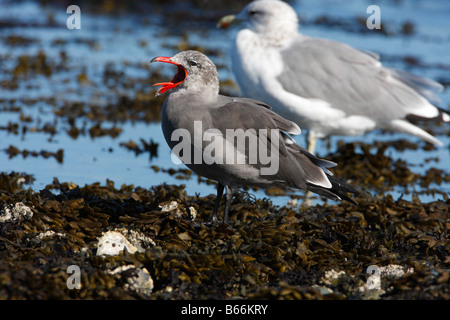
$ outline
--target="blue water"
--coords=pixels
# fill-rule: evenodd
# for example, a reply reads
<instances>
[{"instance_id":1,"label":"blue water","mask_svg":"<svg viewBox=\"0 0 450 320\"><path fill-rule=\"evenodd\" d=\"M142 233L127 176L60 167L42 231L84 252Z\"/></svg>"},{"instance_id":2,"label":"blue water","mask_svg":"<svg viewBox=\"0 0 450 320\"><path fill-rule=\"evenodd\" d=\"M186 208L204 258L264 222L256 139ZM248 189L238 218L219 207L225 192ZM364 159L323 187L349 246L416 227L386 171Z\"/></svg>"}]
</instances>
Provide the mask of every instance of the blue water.
<instances>
[{"instance_id":1,"label":"blue water","mask_svg":"<svg viewBox=\"0 0 450 320\"><path fill-rule=\"evenodd\" d=\"M142 78L150 75L148 61L155 56L172 56L178 51L174 48L183 39L177 34L172 35L170 28L161 23L162 17L150 13L146 15L132 14L108 15L90 14L82 10L82 30L67 30L66 25L67 14L64 7L42 7L36 2L0 2L0 21L15 21L15 27L0 27L0 68L11 71L17 62L17 57L24 54L35 55L41 49L51 61L60 61L60 52L64 51L67 55L63 71L54 72L49 78L41 75L22 79L17 90L0 89L0 99L16 98L19 104L25 99L54 97L59 104L65 101L78 101L101 105L117 100L118 93L105 87L102 79L105 66L109 64L129 78ZM54 158L28 157L17 156L10 160L5 152L0 152L0 167L3 172L17 171L33 174L36 180L31 187L36 190L42 189L56 177L62 182L72 182L80 186L95 182L105 183L107 179L113 180L119 188L121 184L130 184L146 188L163 183L174 184L185 184L188 195L215 193L215 187L204 183L199 184L195 175L189 180L179 180L163 172L155 173L150 166L158 166L166 169L178 167L170 161L170 151L163 138L159 123L125 122L115 124L124 130L116 139L106 136L93 139L88 135L81 135L75 140L66 133L67 123L56 116L52 104L42 103L23 105L22 112L34 120L27 127L41 127L43 123L57 121L58 133L52 138L48 133L36 132L15 135L0 129L0 148L5 149L11 144L20 149L57 151L64 148L64 162L59 164ZM386 59L385 65L404 69L433 79L450 81L449 71L450 61L450 2L437 0L431 1L375 1L300 0L292 2L303 21L310 22L323 15L356 22L356 17L367 17L366 8L372 3L380 6L382 23L392 30L400 30L403 22L413 21L416 32L410 36L398 35L387 37L370 30L364 33L348 32L335 27L306 23L300 26L300 30L307 35L336 39L359 48L376 52ZM222 30L204 27L185 31L189 44L219 51L219 56L210 56L214 62L222 67L218 72L222 80L235 80L230 70L229 46L236 29ZM444 142L444 147L428 152L410 150L401 153L391 148L386 152L395 159L404 158L414 172L424 172L432 166L449 173L450 159L448 125L437 138ZM320 141L316 148L317 154L323 156L331 152L339 140L369 142L404 138L414 142L420 142L417 138L402 134L381 135L378 130L361 137L333 137L331 141L332 149L328 150L325 141ZM158 156L150 161L147 153L138 156L119 145L130 140L137 142L142 138L147 141L152 139L159 144ZM3 40L11 34L39 40L27 46L8 46ZM0 111L0 127L12 122L20 122L20 112ZM450 92L449 88L439 95L445 108L450 104ZM420 60L421 66L411 66L403 60L403 56L411 56ZM76 77L83 72L90 81L90 85L80 85ZM284 205L289 197L273 197L274 204ZM171 77L172 68L154 67ZM443 198L421 195L422 202ZM425 163L425 158L439 157L439 162ZM450 192L449 183L437 187L443 191ZM238 87L228 87L227 91L239 94ZM392 190L393 197L399 197L403 190ZM119 88L121 94L134 94L125 88ZM253 192L258 197L267 197L263 191ZM0 80L10 79L10 74L2 73ZM304 136L295 139L304 146ZM64 45L55 45L56 40L64 40ZM87 120L77 118L77 126ZM113 123L104 123L102 127L112 127ZM48 26L49 18L54 22ZM155 90L149 87L148 92Z\"/></svg>"}]
</instances>

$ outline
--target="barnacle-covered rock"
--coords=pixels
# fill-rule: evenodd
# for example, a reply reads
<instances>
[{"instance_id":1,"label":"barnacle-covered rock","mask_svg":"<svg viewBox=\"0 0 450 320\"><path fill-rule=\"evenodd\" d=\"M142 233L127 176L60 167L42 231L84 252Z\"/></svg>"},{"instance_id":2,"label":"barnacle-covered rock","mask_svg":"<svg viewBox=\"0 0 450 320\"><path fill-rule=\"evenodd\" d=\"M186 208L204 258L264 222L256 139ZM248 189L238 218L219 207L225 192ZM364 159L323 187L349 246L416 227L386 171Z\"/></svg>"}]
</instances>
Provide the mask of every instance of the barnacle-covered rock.
<instances>
[{"instance_id":1,"label":"barnacle-covered rock","mask_svg":"<svg viewBox=\"0 0 450 320\"><path fill-rule=\"evenodd\" d=\"M197 211L194 206L190 206L184 210L180 209L180 207L177 201L168 201L159 204L159 208L161 208L161 212L169 212L174 215L174 216L179 217L185 216L194 221L197 216Z\"/></svg>"},{"instance_id":2,"label":"barnacle-covered rock","mask_svg":"<svg viewBox=\"0 0 450 320\"><path fill-rule=\"evenodd\" d=\"M160 207L162 212L174 212L175 215L179 217L182 215L181 210L179 210L177 201L172 201L168 202L162 203L158 206Z\"/></svg>"},{"instance_id":3,"label":"barnacle-covered rock","mask_svg":"<svg viewBox=\"0 0 450 320\"><path fill-rule=\"evenodd\" d=\"M151 237L147 236L138 230L135 230L127 228L118 228L114 229L115 232L119 232L135 247L137 252L143 252L147 249L152 247L156 245L156 244Z\"/></svg>"},{"instance_id":4,"label":"barnacle-covered rock","mask_svg":"<svg viewBox=\"0 0 450 320\"><path fill-rule=\"evenodd\" d=\"M115 231L107 231L109 232L103 233L102 237L98 240L97 253L98 256L105 255L118 255L125 250L130 253L135 253L138 249L134 245L130 243L124 235L119 232Z\"/></svg>"},{"instance_id":5,"label":"barnacle-covered rock","mask_svg":"<svg viewBox=\"0 0 450 320\"><path fill-rule=\"evenodd\" d=\"M9 205L5 204L0 212L0 223L9 222L14 222L26 219L31 219L33 216L33 211L27 206L21 202L18 202L13 205Z\"/></svg>"},{"instance_id":6,"label":"barnacle-covered rock","mask_svg":"<svg viewBox=\"0 0 450 320\"><path fill-rule=\"evenodd\" d=\"M58 237L65 238L67 235L64 233L56 232L52 230L50 230L48 231L39 233L33 238L30 240L32 241L36 243L37 243L44 240L48 238Z\"/></svg>"},{"instance_id":7,"label":"barnacle-covered rock","mask_svg":"<svg viewBox=\"0 0 450 320\"><path fill-rule=\"evenodd\" d=\"M393 280L399 279L406 274L410 274L414 272L414 270L412 267L396 265L397 264L390 264L388 265L379 267L374 265L369 266L366 271L369 275L369 276L364 284L354 290L353 295L355 298L375 300L375 299L379 299L390 290L393 289L386 286L386 283L389 283Z\"/></svg>"},{"instance_id":8,"label":"barnacle-covered rock","mask_svg":"<svg viewBox=\"0 0 450 320\"><path fill-rule=\"evenodd\" d=\"M124 285L124 289L129 290L148 296L150 295L154 287L153 280L150 274L146 268L137 268L132 265L118 267L112 270L106 272L113 275L118 274L125 278L126 282Z\"/></svg>"}]
</instances>

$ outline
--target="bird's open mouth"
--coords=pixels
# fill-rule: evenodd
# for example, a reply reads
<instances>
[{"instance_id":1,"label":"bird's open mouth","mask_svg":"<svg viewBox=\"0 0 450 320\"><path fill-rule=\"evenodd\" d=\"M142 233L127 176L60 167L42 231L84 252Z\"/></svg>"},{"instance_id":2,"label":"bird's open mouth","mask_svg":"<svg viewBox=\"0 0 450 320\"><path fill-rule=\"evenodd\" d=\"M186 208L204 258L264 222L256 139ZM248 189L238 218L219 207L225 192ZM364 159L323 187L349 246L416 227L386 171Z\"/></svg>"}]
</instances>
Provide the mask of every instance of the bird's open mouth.
<instances>
[{"instance_id":1,"label":"bird's open mouth","mask_svg":"<svg viewBox=\"0 0 450 320\"><path fill-rule=\"evenodd\" d=\"M154 84L153 86L162 86L157 92L157 96L164 93L165 92L176 87L183 82L186 78L188 74L185 68L181 65L170 60L172 58L168 57L164 57L160 56L153 58L150 62L150 63L157 62L162 62L169 63L173 64L177 66L178 70L173 79L169 82L163 82Z\"/></svg>"}]
</instances>

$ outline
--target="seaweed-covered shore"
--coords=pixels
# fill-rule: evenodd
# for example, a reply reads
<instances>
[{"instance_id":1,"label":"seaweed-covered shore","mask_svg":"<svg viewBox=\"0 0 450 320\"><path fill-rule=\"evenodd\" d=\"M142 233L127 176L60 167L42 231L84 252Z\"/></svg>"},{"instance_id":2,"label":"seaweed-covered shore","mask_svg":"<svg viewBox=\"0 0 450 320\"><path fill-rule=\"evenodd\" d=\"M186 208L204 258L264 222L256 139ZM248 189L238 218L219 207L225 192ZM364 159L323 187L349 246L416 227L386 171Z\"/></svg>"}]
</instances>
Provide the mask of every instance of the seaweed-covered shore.
<instances>
[{"instance_id":1,"label":"seaweed-covered shore","mask_svg":"<svg viewBox=\"0 0 450 320\"><path fill-rule=\"evenodd\" d=\"M0 299L308 299L450 299L449 240L450 200L425 203L418 201L395 200L388 196L382 199L358 198L358 204L323 205L297 210L275 207L267 200L252 199L244 194L238 195L231 208L231 222L211 227L206 225L213 207L214 197L188 197L183 186L163 185L147 189L125 185L117 188L112 181L82 187L55 181L39 192L17 186L25 177L15 173L1 176L1 218L9 212L11 217L0 224ZM97 256L99 239L108 231L119 232L141 249L131 253L125 249L116 255ZM80 271L80 289L68 288L69 266L78 266ZM144 270L151 278L151 285L137 281L136 270ZM373 284L374 276L378 276L379 285ZM132 239L131 233L140 234Z\"/></svg>"},{"instance_id":2,"label":"seaweed-covered shore","mask_svg":"<svg viewBox=\"0 0 450 320\"><path fill-rule=\"evenodd\" d=\"M153 56L189 49L200 50L215 60L221 73L221 92L236 94L237 86L232 80L227 52L231 34L214 28L222 15L238 12L247 1L192 1L181 6L175 1L82 1L82 30L67 30L66 3L41 0L28 2L5 1L0 12L0 165L0 299L46 300L51 299L102 300L107 299L194 300L217 299L229 301L263 299L355 300L450 299L450 220L448 190L450 176L448 161L448 127L438 121L420 122L421 126L447 143L440 149L403 135L378 132L348 140L330 141L331 148L321 148L319 156L338 163L332 174L360 190L356 203L329 203L319 200L309 207L302 204L302 193L298 192L288 205L275 205L276 197L284 192L273 188L257 198L251 190L241 190L232 203L229 223L213 226L206 224L212 212L215 194L197 193L201 186L215 184L172 164L165 141L156 139L161 128L152 125L159 122L164 96L156 97L152 84L170 79L172 70L149 69L148 62ZM383 3L383 29L368 33L363 12L359 15L344 2L327 2L328 12L323 15L315 4L301 2L300 21L306 31L346 38L347 33L365 49L379 49L385 63L437 80L447 87L443 95L443 108L448 107L448 35L425 19L407 20L399 14L408 9L407 2ZM438 21L432 6L424 6L423 11Z\"/></svg>"}]
</instances>

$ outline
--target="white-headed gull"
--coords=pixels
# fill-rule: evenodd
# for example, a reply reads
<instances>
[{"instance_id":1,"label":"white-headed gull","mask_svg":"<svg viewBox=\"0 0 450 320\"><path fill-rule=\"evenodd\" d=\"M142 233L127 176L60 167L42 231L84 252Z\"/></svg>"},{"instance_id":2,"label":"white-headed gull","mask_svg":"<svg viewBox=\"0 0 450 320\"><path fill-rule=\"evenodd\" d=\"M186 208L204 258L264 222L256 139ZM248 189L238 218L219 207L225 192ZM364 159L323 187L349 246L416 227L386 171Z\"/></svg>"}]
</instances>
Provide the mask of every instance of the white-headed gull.
<instances>
[{"instance_id":1,"label":"white-headed gull","mask_svg":"<svg viewBox=\"0 0 450 320\"><path fill-rule=\"evenodd\" d=\"M407 120L408 115L426 118L442 117L447 123L450 119L447 111L443 111L429 102L438 100L432 91L444 89L440 83L399 70L386 68L381 63L377 54L359 50L340 42L325 39L309 37L298 32L298 17L293 8L285 2L274 0L260 0L249 3L239 14L222 18L218 25L226 27L234 20L243 23L232 46L231 61L234 75L244 96L260 100L272 106L275 112L308 130L308 150L313 154L316 139L332 135L360 135L377 128L399 131L417 136L426 141L441 146L441 142L430 134Z\"/></svg>"}]
</instances>

